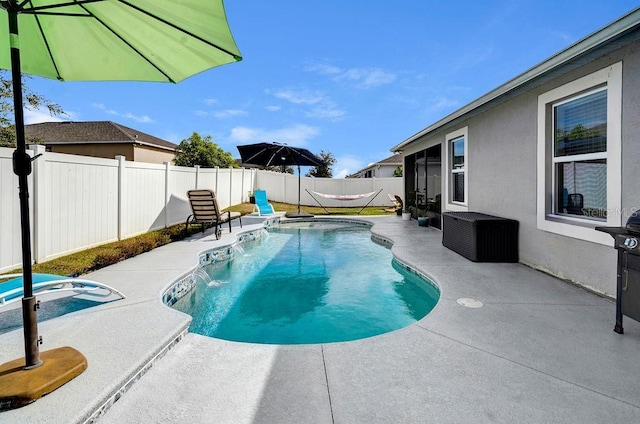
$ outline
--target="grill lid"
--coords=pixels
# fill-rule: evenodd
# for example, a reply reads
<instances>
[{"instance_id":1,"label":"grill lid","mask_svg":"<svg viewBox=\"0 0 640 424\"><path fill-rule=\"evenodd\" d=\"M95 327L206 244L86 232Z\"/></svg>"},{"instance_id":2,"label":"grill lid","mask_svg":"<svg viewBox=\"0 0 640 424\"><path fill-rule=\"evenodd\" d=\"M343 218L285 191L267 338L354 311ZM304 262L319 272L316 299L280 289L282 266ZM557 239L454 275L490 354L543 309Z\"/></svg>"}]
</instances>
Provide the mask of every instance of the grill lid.
<instances>
[{"instance_id":1,"label":"grill lid","mask_svg":"<svg viewBox=\"0 0 640 424\"><path fill-rule=\"evenodd\" d=\"M627 221L626 228L630 233L632 233L640 235L640 212L634 212L628 219Z\"/></svg>"}]
</instances>

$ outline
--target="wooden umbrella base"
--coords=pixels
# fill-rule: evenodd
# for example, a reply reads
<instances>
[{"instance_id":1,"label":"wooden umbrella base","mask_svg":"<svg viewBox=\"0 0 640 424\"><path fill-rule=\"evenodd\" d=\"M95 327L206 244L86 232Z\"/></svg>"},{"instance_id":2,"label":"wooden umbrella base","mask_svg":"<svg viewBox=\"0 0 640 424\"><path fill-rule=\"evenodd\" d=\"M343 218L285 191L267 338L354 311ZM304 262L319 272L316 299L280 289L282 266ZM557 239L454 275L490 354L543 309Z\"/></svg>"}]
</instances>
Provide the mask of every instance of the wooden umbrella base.
<instances>
[{"instance_id":1,"label":"wooden umbrella base","mask_svg":"<svg viewBox=\"0 0 640 424\"><path fill-rule=\"evenodd\" d=\"M82 373L88 366L86 358L78 351L70 347L61 347L40 353L40 358L44 364L32 369L24 369L26 359L20 358L0 365L0 411L10 410L24 406L55 390Z\"/></svg>"}]
</instances>

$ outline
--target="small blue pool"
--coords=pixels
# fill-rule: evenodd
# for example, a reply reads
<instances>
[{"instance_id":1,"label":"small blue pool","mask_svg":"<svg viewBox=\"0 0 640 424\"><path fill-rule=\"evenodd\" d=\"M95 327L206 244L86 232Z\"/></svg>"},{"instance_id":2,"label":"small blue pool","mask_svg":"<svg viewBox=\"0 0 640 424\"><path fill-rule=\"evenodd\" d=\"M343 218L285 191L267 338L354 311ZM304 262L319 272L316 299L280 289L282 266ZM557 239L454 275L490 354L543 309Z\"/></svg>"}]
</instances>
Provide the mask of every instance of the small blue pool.
<instances>
[{"instance_id":1,"label":"small blue pool","mask_svg":"<svg viewBox=\"0 0 640 424\"><path fill-rule=\"evenodd\" d=\"M193 316L190 332L233 341L276 344L303 344L345 341L365 338L399 329L419 320L432 310L439 298L439 291L432 283L407 270L393 259L389 249L372 241L369 227L341 222L286 222L269 230L269 236L257 241L243 244L232 259L203 268L194 289L175 303L173 307Z\"/></svg>"}]
</instances>

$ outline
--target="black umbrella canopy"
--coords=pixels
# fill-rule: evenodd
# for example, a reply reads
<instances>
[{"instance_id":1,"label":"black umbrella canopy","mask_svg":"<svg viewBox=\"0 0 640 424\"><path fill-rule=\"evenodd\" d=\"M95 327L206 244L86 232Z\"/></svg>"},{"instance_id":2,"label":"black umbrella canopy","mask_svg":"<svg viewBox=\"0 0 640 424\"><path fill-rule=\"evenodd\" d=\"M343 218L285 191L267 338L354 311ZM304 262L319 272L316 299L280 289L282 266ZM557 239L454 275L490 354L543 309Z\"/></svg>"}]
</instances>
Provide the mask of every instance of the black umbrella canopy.
<instances>
[{"instance_id":1,"label":"black umbrella canopy","mask_svg":"<svg viewBox=\"0 0 640 424\"><path fill-rule=\"evenodd\" d=\"M286 217L296 218L309 217L314 216L309 214L300 212L300 198L301 194L300 171L300 166L320 166L325 165L323 161L308 150L303 148L294 147L276 143L258 143L249 145L237 146L241 156L242 163L267 166L297 165L298 169L298 204L297 213L287 213Z\"/></svg>"},{"instance_id":2,"label":"black umbrella canopy","mask_svg":"<svg viewBox=\"0 0 640 424\"><path fill-rule=\"evenodd\" d=\"M322 166L324 162L307 149L274 143L258 143L249 145L237 146L241 156L242 163L266 166L297 165L298 166Z\"/></svg>"}]
</instances>

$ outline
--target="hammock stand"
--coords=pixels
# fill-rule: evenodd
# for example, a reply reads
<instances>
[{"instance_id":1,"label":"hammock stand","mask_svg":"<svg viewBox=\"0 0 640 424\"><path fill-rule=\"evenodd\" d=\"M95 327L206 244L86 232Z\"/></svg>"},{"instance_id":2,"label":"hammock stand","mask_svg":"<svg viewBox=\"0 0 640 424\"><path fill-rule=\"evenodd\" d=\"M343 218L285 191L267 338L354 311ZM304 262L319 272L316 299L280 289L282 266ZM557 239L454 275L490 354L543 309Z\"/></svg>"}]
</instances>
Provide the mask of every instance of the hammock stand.
<instances>
[{"instance_id":1,"label":"hammock stand","mask_svg":"<svg viewBox=\"0 0 640 424\"><path fill-rule=\"evenodd\" d=\"M368 203L363 206L357 214L359 214L384 190L382 189L368 193L358 194L336 195L332 194L328 194L316 192L310 192L309 190L305 189L310 196L322 207L327 214L331 214L321 203L314 195L325 198L333 200L345 201L349 201L361 199L369 197L374 195Z\"/></svg>"}]
</instances>

